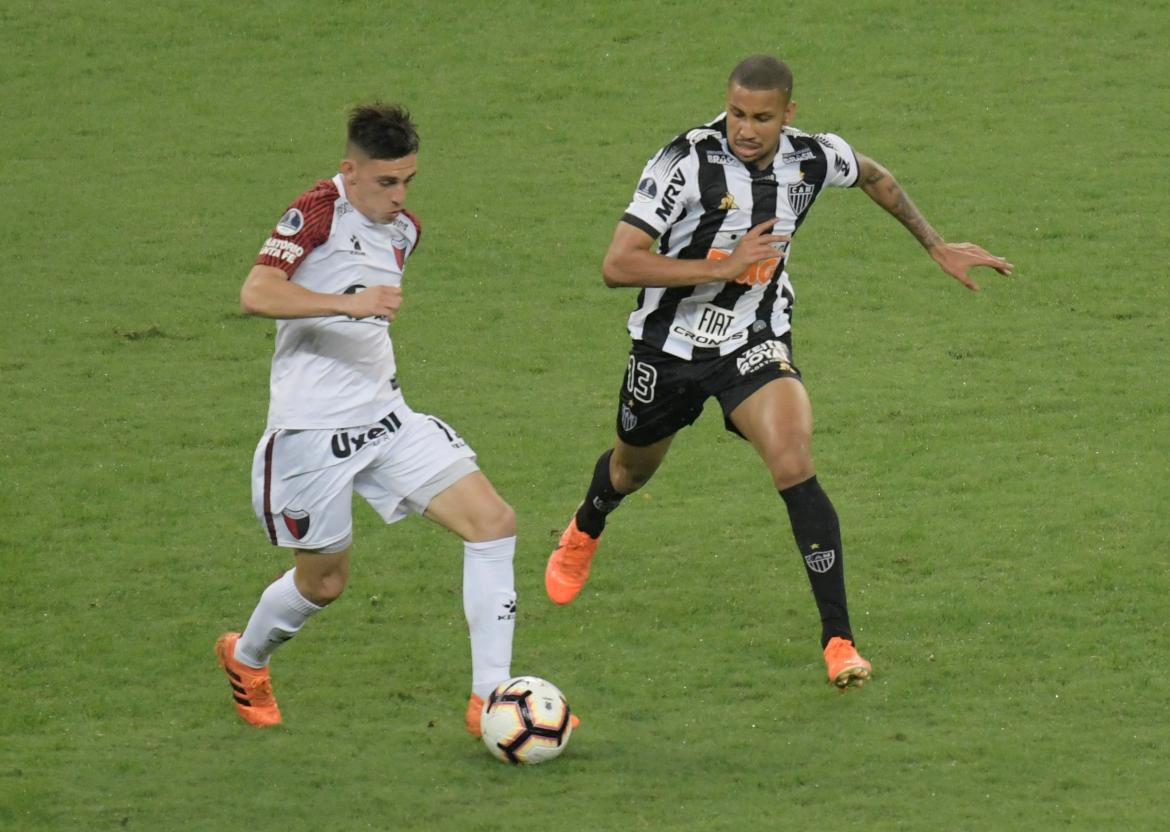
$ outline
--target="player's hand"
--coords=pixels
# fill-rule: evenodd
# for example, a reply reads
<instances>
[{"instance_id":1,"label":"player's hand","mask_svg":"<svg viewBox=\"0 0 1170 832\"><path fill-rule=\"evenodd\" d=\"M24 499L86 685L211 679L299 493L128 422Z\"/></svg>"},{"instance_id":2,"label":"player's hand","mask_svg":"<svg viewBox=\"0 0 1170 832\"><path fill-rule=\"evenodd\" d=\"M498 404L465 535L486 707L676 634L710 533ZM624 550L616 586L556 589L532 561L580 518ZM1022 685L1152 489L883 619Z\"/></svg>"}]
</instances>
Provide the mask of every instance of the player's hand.
<instances>
[{"instance_id":1,"label":"player's hand","mask_svg":"<svg viewBox=\"0 0 1170 832\"><path fill-rule=\"evenodd\" d=\"M961 243L941 243L930 249L930 254L944 271L973 291L980 291L981 287L977 282L968 276L968 269L977 266L989 266L1005 276L1012 274L1014 266L1004 258L994 256L978 245L967 242Z\"/></svg>"},{"instance_id":2,"label":"player's hand","mask_svg":"<svg viewBox=\"0 0 1170 832\"><path fill-rule=\"evenodd\" d=\"M781 255L790 236L766 233L776 224L776 219L769 219L752 228L740 241L734 250L729 253L713 249L708 255L709 259L718 261L715 271L716 279L749 283L763 283L770 279L779 263Z\"/></svg>"},{"instance_id":3,"label":"player's hand","mask_svg":"<svg viewBox=\"0 0 1170 832\"><path fill-rule=\"evenodd\" d=\"M346 314L353 318L378 317L383 317L393 321L402 303L402 291L400 287L385 285L377 285L362 290L350 295L343 295L347 300Z\"/></svg>"}]
</instances>

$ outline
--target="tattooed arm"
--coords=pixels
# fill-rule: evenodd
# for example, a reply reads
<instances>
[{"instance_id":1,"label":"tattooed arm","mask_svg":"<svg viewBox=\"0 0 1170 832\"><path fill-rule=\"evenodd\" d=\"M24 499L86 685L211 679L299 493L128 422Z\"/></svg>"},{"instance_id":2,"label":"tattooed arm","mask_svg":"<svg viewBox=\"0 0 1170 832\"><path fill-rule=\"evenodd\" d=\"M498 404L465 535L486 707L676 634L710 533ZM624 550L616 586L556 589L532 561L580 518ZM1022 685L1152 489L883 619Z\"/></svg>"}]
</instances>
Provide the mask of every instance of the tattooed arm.
<instances>
[{"instance_id":1,"label":"tattooed arm","mask_svg":"<svg viewBox=\"0 0 1170 832\"><path fill-rule=\"evenodd\" d=\"M1010 275L1013 267L1007 260L990 254L979 246L972 243L947 243L924 217L890 172L880 164L861 154L857 154L859 165L858 185L876 203L900 221L928 252L944 271L973 291L979 291L981 286L966 274L972 266L988 266L1005 275Z\"/></svg>"}]
</instances>

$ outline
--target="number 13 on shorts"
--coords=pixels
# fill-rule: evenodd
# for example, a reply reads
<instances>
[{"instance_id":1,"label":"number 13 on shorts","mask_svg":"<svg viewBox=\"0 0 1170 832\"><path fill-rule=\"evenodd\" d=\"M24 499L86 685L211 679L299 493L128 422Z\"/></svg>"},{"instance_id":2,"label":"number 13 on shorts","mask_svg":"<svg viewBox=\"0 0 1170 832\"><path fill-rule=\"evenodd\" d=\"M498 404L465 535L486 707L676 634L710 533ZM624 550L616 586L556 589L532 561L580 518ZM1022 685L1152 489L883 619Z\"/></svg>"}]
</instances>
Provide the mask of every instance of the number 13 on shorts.
<instances>
[{"instance_id":1,"label":"number 13 on shorts","mask_svg":"<svg viewBox=\"0 0 1170 832\"><path fill-rule=\"evenodd\" d=\"M629 355L625 386L628 393L637 401L644 403L651 403L654 398L654 391L657 380L657 369L649 363L638 361L634 355Z\"/></svg>"}]
</instances>

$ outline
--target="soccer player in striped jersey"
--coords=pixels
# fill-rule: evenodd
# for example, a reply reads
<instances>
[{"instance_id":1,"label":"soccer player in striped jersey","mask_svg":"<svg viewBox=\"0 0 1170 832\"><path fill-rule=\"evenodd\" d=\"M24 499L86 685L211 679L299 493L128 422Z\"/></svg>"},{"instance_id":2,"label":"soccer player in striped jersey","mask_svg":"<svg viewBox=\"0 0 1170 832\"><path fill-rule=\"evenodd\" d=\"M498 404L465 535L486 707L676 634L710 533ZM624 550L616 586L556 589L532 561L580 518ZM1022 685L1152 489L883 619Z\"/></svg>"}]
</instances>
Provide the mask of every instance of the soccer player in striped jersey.
<instances>
[{"instance_id":1,"label":"soccer player in striped jersey","mask_svg":"<svg viewBox=\"0 0 1170 832\"><path fill-rule=\"evenodd\" d=\"M478 736L482 703L499 682L509 678L516 609L513 573L515 514L476 465L474 452L448 424L408 407L396 378L390 324L401 310L403 270L421 240L421 223L404 205L417 168L419 139L409 115L399 107L376 104L356 108L350 116L345 158L336 176L319 182L293 202L265 242L240 291L243 312L277 320L268 423L253 459L253 505L270 543L292 550L294 565L263 592L243 631L224 633L214 646L240 716L252 725L269 726L281 721L268 670L270 656L343 591L349 575L353 493L361 495L389 524L417 512L463 539L463 603L470 632L472 675L465 727Z\"/></svg>"},{"instance_id":2,"label":"soccer player in striped jersey","mask_svg":"<svg viewBox=\"0 0 1170 832\"><path fill-rule=\"evenodd\" d=\"M857 651L847 609L841 533L834 507L817 479L811 451L812 409L792 354L791 324L795 293L786 269L791 241L825 187L857 187L908 229L943 270L971 290L980 288L967 272L978 265L1010 275L1012 264L971 243L948 243L936 232L885 167L854 150L843 138L829 133L807 134L789 125L796 110L791 69L773 56L755 55L740 62L729 75L724 114L677 137L648 162L603 261L603 278L609 287L639 287L637 306L627 322L632 342L618 408L616 443L599 457L585 497L546 565L546 589L554 603L569 604L583 588L607 518L627 495L644 485L660 466L678 430L697 420L707 397L719 400L727 429L748 440L762 458L785 505L822 621L821 644L830 681L840 687L860 686L871 674L871 665Z\"/></svg>"}]
</instances>

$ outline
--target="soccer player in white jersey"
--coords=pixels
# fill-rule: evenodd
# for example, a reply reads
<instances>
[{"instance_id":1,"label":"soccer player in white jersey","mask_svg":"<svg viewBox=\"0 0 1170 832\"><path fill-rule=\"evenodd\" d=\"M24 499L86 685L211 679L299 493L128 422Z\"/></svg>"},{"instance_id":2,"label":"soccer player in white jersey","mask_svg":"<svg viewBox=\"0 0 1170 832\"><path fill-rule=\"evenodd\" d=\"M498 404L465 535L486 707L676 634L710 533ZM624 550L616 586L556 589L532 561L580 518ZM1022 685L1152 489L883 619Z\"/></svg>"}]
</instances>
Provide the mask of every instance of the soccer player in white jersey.
<instances>
[{"instance_id":1,"label":"soccer player in white jersey","mask_svg":"<svg viewBox=\"0 0 1170 832\"><path fill-rule=\"evenodd\" d=\"M743 60L730 74L723 115L676 138L650 160L604 258L603 278L610 287L640 287L638 306L627 323L633 343L620 396L615 446L600 456L586 495L547 563L546 588L554 603L569 604L583 587L607 517L625 497L645 484L661 464L677 431L697 420L707 397L719 399L727 429L749 440L768 468L785 506L821 617L821 643L829 679L840 688L862 685L872 667L857 651L847 612L841 536L836 512L817 479L811 452L812 414L809 399L792 357L791 324L795 294L785 268L791 239L825 186L856 187L903 223L945 272L972 290L980 289L967 270L982 265L1010 275L1012 264L970 243L948 243L935 231L886 169L833 134L809 135L789 126L794 114L791 70L772 56L756 55Z\"/></svg>"},{"instance_id":2,"label":"soccer player in white jersey","mask_svg":"<svg viewBox=\"0 0 1170 832\"><path fill-rule=\"evenodd\" d=\"M375 104L354 109L349 120L346 154L335 177L319 182L292 203L264 244L241 289L241 307L246 314L276 319L276 340L271 372L268 422L253 462L253 505L271 544L293 549L294 565L264 591L243 632L222 634L215 651L229 679L238 713L252 725L269 726L281 722L268 671L270 654L299 631L306 621L340 596L347 582L352 542L352 495L356 491L390 524L412 513L420 513L463 538L463 601L470 632L472 664L471 694L466 714L467 730L478 736L483 697L509 676L516 608L513 575L515 514L477 467L473 450L442 420L409 409L398 386L389 326L401 309L403 268L422 237L419 220L404 209L418 161L418 136L407 112L397 107Z\"/></svg>"}]
</instances>

